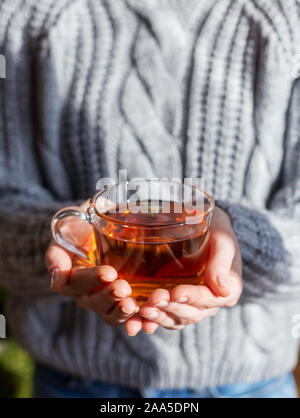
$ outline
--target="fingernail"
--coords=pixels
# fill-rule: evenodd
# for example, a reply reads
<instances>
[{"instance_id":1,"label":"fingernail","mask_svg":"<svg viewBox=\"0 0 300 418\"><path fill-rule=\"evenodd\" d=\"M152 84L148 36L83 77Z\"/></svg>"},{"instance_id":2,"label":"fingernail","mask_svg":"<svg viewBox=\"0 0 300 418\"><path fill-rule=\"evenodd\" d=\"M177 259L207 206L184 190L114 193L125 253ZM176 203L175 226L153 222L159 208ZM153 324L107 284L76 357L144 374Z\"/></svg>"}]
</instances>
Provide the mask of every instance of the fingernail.
<instances>
[{"instance_id":1,"label":"fingernail","mask_svg":"<svg viewBox=\"0 0 300 418\"><path fill-rule=\"evenodd\" d=\"M157 317L158 317L158 312L156 311L151 311L150 313L145 315L145 317L149 319L153 319Z\"/></svg>"},{"instance_id":2,"label":"fingernail","mask_svg":"<svg viewBox=\"0 0 300 418\"><path fill-rule=\"evenodd\" d=\"M163 300L158 303L152 305L158 307L162 308L168 306L169 302L165 300Z\"/></svg>"},{"instance_id":3,"label":"fingernail","mask_svg":"<svg viewBox=\"0 0 300 418\"><path fill-rule=\"evenodd\" d=\"M123 306L119 309L121 309L122 314L129 315L133 314L134 312L131 308L127 308Z\"/></svg>"},{"instance_id":4,"label":"fingernail","mask_svg":"<svg viewBox=\"0 0 300 418\"><path fill-rule=\"evenodd\" d=\"M220 286L222 286L229 291L228 286L227 280L223 277L222 276L218 276L218 282Z\"/></svg>"},{"instance_id":5,"label":"fingernail","mask_svg":"<svg viewBox=\"0 0 300 418\"><path fill-rule=\"evenodd\" d=\"M51 290L54 286L56 282L57 283L59 279L59 269L57 268L53 268L50 272L51 286Z\"/></svg>"},{"instance_id":6,"label":"fingernail","mask_svg":"<svg viewBox=\"0 0 300 418\"><path fill-rule=\"evenodd\" d=\"M176 302L183 303L187 302L188 298L187 300L187 297L181 297L181 298L176 301Z\"/></svg>"},{"instance_id":7,"label":"fingernail","mask_svg":"<svg viewBox=\"0 0 300 418\"><path fill-rule=\"evenodd\" d=\"M97 279L101 282L113 282L117 278L117 274L113 272L107 271L105 273L101 272L97 274Z\"/></svg>"},{"instance_id":8,"label":"fingernail","mask_svg":"<svg viewBox=\"0 0 300 418\"><path fill-rule=\"evenodd\" d=\"M114 297L119 298L125 298L128 294L128 292L120 290L119 288L118 290L114 290L112 293Z\"/></svg>"}]
</instances>

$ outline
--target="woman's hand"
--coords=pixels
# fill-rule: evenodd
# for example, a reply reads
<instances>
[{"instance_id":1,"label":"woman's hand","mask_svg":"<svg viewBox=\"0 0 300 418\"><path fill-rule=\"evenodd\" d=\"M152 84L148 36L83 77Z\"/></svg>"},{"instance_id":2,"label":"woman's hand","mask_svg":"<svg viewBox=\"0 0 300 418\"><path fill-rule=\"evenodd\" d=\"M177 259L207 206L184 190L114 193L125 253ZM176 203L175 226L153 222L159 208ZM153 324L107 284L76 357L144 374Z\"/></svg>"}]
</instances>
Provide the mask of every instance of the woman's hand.
<instances>
[{"instance_id":1,"label":"woman's hand","mask_svg":"<svg viewBox=\"0 0 300 418\"><path fill-rule=\"evenodd\" d=\"M129 335L135 335L142 327L142 318L136 315L139 310L139 306L136 300L130 296L132 291L130 285L124 280L117 278L117 272L113 267L106 265L98 267L92 267L77 257L71 254L52 240L45 255L45 263L51 278L51 290L61 295L68 297L72 297L81 308L93 311L100 315L107 324L114 326L120 325L129 320L128 331ZM92 250L95 245L93 238L93 233L90 226L81 222L71 226L72 239L76 241L88 251ZM80 208L85 210L88 205L87 201ZM65 227L71 227L68 223Z\"/></svg>"},{"instance_id":2,"label":"woman's hand","mask_svg":"<svg viewBox=\"0 0 300 418\"><path fill-rule=\"evenodd\" d=\"M221 307L232 307L236 305L242 292L242 262L237 239L231 225L230 219L226 212L219 208L215 208L211 229L211 234L209 240L209 253L207 266L204 279L204 285L181 285L177 286L170 292L163 289L157 289L151 293L147 302L140 309L139 315L144 318L142 327L148 333L152 333L157 329L159 325L169 329L181 329L186 325L195 323L208 317L216 315Z\"/></svg>"},{"instance_id":3,"label":"woman's hand","mask_svg":"<svg viewBox=\"0 0 300 418\"><path fill-rule=\"evenodd\" d=\"M53 241L50 245L45 256L45 260L51 279L51 289L52 291L64 296L72 297L81 308L93 311L100 315L106 323L113 326L120 325L133 316L139 311L139 307L135 299L130 297L131 292L131 288L125 280L117 279L117 272L113 267L105 265L98 267L91 267L75 266L69 254L61 247Z\"/></svg>"}]
</instances>

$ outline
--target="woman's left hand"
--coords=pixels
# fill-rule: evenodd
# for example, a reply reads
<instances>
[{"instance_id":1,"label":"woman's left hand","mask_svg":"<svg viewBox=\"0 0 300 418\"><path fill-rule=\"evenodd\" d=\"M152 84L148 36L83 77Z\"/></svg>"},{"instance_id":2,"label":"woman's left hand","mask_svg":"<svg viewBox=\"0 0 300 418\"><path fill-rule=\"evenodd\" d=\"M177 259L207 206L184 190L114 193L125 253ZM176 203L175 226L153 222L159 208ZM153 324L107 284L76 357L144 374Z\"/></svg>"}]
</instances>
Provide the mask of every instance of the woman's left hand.
<instances>
[{"instance_id":1,"label":"woman's left hand","mask_svg":"<svg viewBox=\"0 0 300 418\"><path fill-rule=\"evenodd\" d=\"M195 323L208 317L216 315L221 307L232 307L236 305L242 293L242 262L238 242L235 234L232 228L231 221L227 213L219 208L215 208L211 229L211 234L209 240L209 256L204 278L204 285L179 285L170 291L163 289L157 289L151 293L146 303L142 305L138 314L142 318L142 327L146 333L152 334L159 326L175 330L181 329L186 325ZM136 333L129 328L136 326L130 321L125 325L131 335Z\"/></svg>"}]
</instances>

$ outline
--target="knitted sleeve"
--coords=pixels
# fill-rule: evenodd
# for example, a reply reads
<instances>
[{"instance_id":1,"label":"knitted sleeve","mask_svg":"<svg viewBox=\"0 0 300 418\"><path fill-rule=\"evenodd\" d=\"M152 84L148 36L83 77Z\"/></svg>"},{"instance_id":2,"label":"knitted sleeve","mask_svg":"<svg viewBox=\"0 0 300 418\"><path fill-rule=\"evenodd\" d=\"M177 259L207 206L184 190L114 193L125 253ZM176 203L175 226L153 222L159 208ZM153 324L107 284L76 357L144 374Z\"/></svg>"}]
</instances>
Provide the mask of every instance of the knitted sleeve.
<instances>
[{"instance_id":1,"label":"knitted sleeve","mask_svg":"<svg viewBox=\"0 0 300 418\"><path fill-rule=\"evenodd\" d=\"M44 73L42 64L44 57L38 59L34 41L30 38L28 25L31 20L32 9L23 2L13 2L3 1L0 6L0 52L6 59L6 78L0 78L0 283L11 292L25 297L50 296L49 280L44 263L44 255L50 239L50 218L57 210L65 206L80 203L73 201L66 170L59 152L54 152L59 142L59 119L62 111L58 88L54 85L53 69L49 68L48 73ZM52 132L43 133L42 129L43 121L37 118L35 108L37 102L43 118L51 118ZM44 99L42 90L45 83L51 91L51 100ZM44 135L50 135L51 149L43 144ZM43 169L46 163L47 173L50 169L56 175L49 177ZM65 195L59 191L64 189Z\"/></svg>"},{"instance_id":2,"label":"knitted sleeve","mask_svg":"<svg viewBox=\"0 0 300 418\"><path fill-rule=\"evenodd\" d=\"M285 298L300 298L300 78L294 82L291 94L287 116L284 145L284 159L280 177L265 209L256 208L252 205L247 207L240 204L231 204L227 201L218 201L217 204L228 212L231 217L234 230L238 238L243 261L244 299L255 298ZM265 108L264 112L270 112L269 108ZM273 149L267 151L272 153ZM265 181L262 177L260 181Z\"/></svg>"}]
</instances>

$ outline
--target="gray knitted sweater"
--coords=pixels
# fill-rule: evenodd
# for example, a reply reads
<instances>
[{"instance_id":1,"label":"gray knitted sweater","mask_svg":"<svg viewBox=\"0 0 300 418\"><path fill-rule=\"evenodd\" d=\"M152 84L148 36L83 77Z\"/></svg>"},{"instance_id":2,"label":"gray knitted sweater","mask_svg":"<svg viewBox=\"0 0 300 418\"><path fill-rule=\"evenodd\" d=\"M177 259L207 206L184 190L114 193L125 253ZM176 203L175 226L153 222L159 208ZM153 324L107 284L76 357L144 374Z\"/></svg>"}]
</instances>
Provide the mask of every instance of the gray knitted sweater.
<instances>
[{"instance_id":1,"label":"gray knitted sweater","mask_svg":"<svg viewBox=\"0 0 300 418\"><path fill-rule=\"evenodd\" d=\"M293 315L300 313L300 82L296 66L300 45L300 0L1 0L0 5L0 53L5 55L7 79L0 79L0 281L10 292L7 313L14 336L37 360L72 374L134 387L197 387L241 381L255 381L278 375L292 368L296 362L298 341L292 337ZM129 176L158 177L168 176L204 177L206 188L231 215L242 253L244 290L240 303L235 308L223 309L215 316L176 332L160 328L151 337L142 332L135 337L128 337L124 329L107 326L95 313L80 310L72 300L51 294L43 257L50 237L49 224L51 215L59 208L82 201L95 192L96 181L103 176L117 177L119 169L128 169Z\"/></svg>"}]
</instances>

